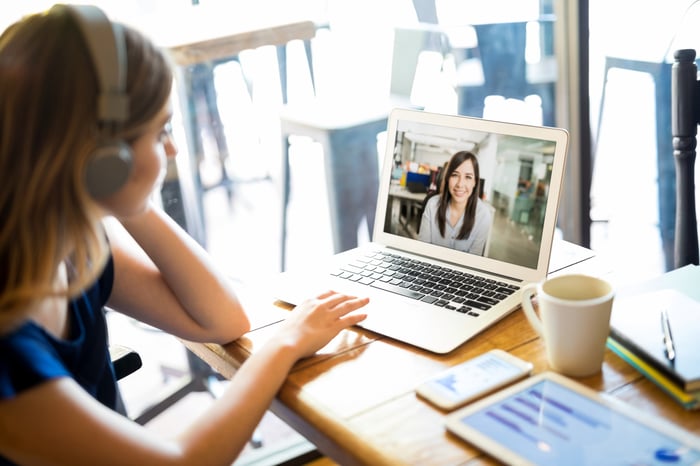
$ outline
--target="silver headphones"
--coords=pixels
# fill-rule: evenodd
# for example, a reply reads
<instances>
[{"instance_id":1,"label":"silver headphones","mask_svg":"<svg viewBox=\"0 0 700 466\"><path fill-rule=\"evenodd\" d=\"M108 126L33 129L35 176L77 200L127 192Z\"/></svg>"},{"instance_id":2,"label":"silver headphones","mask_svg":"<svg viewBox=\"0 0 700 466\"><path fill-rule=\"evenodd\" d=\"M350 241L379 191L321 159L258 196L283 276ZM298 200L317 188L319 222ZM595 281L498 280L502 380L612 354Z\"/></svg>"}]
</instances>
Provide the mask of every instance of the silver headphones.
<instances>
[{"instance_id":1,"label":"silver headphones","mask_svg":"<svg viewBox=\"0 0 700 466\"><path fill-rule=\"evenodd\" d=\"M81 30L92 59L99 83L99 93L97 103L97 114L100 125L113 131L128 119L128 96L126 92L126 82L127 66L125 41L121 25L112 23L100 8L90 5L57 5L52 8L63 8L75 19ZM88 161L85 177L87 190L94 199L100 199L115 193L126 183L132 168L133 156L131 148L125 141L117 139L103 140Z\"/></svg>"}]
</instances>

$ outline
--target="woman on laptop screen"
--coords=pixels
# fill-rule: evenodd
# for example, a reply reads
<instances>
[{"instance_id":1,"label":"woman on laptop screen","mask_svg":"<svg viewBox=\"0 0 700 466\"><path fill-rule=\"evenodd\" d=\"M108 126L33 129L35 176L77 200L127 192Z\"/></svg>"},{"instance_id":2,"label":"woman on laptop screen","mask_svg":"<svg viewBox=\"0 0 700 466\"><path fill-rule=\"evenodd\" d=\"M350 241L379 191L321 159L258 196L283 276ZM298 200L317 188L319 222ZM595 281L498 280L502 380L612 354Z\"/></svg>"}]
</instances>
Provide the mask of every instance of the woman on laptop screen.
<instances>
[{"instance_id":1,"label":"woman on laptop screen","mask_svg":"<svg viewBox=\"0 0 700 466\"><path fill-rule=\"evenodd\" d=\"M447 165L439 194L427 199L422 216L418 238L422 241L478 255L484 254L493 214L479 196L479 164L476 156L468 151L459 151L452 156Z\"/></svg>"}]
</instances>

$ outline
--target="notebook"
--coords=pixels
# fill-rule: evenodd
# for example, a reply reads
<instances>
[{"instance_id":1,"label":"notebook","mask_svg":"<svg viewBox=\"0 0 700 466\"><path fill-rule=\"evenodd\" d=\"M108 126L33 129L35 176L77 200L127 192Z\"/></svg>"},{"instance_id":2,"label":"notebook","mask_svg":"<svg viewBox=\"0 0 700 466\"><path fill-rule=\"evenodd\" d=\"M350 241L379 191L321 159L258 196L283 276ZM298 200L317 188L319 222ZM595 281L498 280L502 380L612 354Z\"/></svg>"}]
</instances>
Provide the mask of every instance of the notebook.
<instances>
[{"instance_id":1,"label":"notebook","mask_svg":"<svg viewBox=\"0 0 700 466\"><path fill-rule=\"evenodd\" d=\"M294 304L329 289L358 296L370 296L370 303L361 310L369 316L358 326L435 353L448 353L516 309L520 303L520 289L524 284L543 280L547 273L555 228L569 135L564 129L532 126L407 109L394 109L389 116L372 240L356 248L334 255L326 262L282 273L272 288L278 299ZM470 151L477 156L482 189L473 234L478 228L481 241L449 241L437 241L448 244L439 245L418 239L427 197L438 182L438 170L458 151ZM470 252L459 250L469 243L478 250ZM426 184L426 193L414 186L421 181Z\"/></svg>"},{"instance_id":2,"label":"notebook","mask_svg":"<svg viewBox=\"0 0 700 466\"><path fill-rule=\"evenodd\" d=\"M613 308L610 324L610 337L623 347L670 379L682 390L688 392L700 390L700 359L698 337L700 326L700 303L682 292L672 288L644 292L637 295L616 298ZM666 311L666 327L671 338L668 344L672 347L673 357L669 357L669 348L664 337L664 324L660 314L662 310ZM686 273L695 271L695 276L698 276L696 266L689 265L685 269ZM697 281L692 286L697 289ZM674 276L681 269L676 269Z\"/></svg>"}]
</instances>

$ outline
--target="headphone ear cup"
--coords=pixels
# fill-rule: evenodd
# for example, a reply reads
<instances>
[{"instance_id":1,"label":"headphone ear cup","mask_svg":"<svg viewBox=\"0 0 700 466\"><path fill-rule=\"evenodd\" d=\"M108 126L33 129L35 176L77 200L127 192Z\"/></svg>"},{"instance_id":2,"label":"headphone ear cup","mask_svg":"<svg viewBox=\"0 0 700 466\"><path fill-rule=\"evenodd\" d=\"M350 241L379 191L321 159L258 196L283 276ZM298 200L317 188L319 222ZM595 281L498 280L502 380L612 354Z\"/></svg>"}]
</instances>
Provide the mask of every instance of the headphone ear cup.
<instances>
[{"instance_id":1,"label":"headphone ear cup","mask_svg":"<svg viewBox=\"0 0 700 466\"><path fill-rule=\"evenodd\" d=\"M125 185L129 177L132 168L133 160L132 150L129 145L121 141L114 141L103 145L96 150L88 164L86 171L86 185L88 192L93 199L101 199L106 197L115 193Z\"/></svg>"}]
</instances>

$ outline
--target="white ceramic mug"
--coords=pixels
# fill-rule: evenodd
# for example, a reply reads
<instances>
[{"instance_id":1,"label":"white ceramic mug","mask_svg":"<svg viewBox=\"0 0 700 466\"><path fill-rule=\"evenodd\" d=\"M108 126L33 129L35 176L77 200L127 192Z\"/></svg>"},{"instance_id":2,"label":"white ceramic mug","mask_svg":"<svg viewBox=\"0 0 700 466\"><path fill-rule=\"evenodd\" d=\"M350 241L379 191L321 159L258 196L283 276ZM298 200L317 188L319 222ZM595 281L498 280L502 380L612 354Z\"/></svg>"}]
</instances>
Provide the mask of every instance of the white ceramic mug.
<instances>
[{"instance_id":1,"label":"white ceramic mug","mask_svg":"<svg viewBox=\"0 0 700 466\"><path fill-rule=\"evenodd\" d=\"M538 284L529 284L523 288L522 307L531 325L544 340L548 362L551 369L566 375L577 377L592 375L601 370L608 335L614 291L609 283L601 279L585 275L569 274L548 279ZM531 299L537 293L539 316L533 307Z\"/></svg>"}]
</instances>

